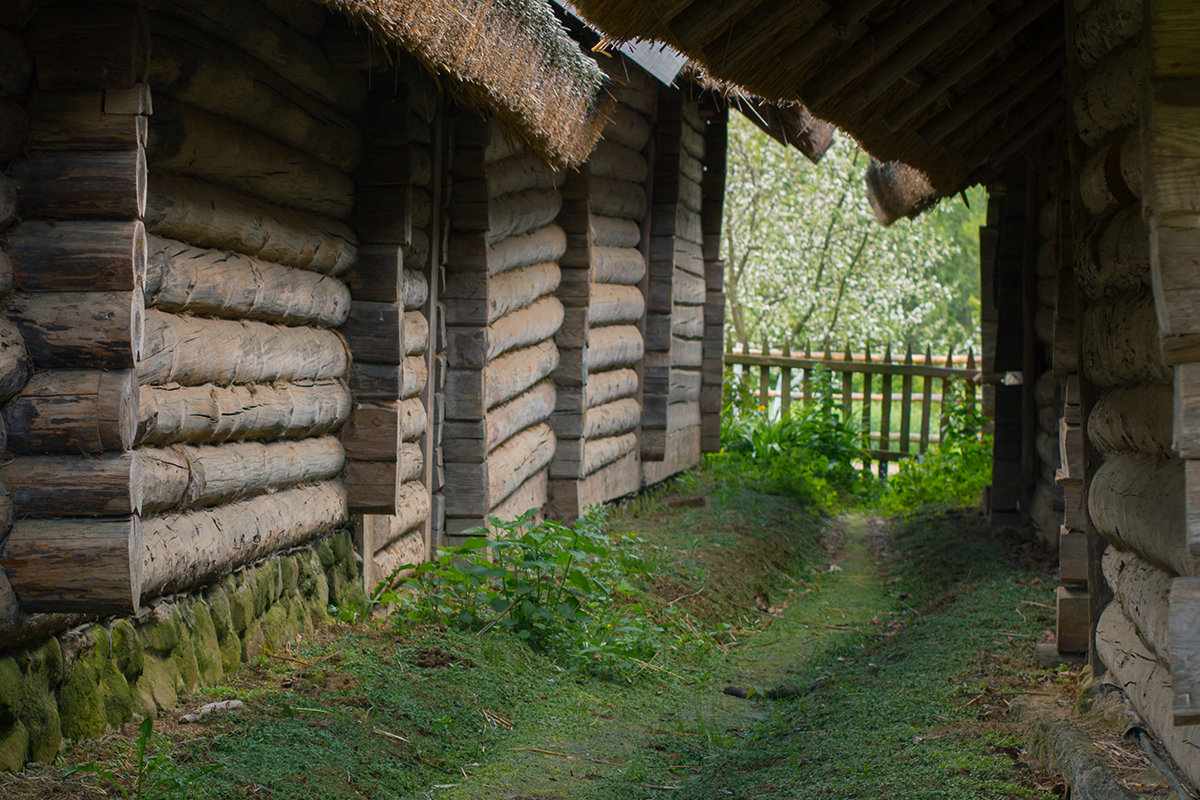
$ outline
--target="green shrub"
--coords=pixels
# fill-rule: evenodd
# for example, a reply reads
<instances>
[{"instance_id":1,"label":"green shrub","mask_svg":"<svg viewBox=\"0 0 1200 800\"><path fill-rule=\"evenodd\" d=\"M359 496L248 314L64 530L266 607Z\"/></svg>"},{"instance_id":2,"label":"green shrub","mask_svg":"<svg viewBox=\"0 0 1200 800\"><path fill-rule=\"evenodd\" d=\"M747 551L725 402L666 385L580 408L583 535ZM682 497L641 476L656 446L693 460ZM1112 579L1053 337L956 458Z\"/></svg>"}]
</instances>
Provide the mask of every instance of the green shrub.
<instances>
[{"instance_id":1,"label":"green shrub","mask_svg":"<svg viewBox=\"0 0 1200 800\"><path fill-rule=\"evenodd\" d=\"M490 540L484 527L466 532L473 535L461 545L440 549L436 560L418 565L403 565L399 570L412 572L395 591L377 588L373 600L397 606L397 623L403 627L425 622L483 633L494 627L511 632L535 648L573 666L579 666L600 674L618 674L631 659L650 658L657 649L657 636L663 631L636 601L640 591L629 581L647 569L624 537L607 533L605 512L597 507L573 527L552 521L533 523L533 510L512 522L493 517L488 522L502 534Z\"/></svg>"}]
</instances>

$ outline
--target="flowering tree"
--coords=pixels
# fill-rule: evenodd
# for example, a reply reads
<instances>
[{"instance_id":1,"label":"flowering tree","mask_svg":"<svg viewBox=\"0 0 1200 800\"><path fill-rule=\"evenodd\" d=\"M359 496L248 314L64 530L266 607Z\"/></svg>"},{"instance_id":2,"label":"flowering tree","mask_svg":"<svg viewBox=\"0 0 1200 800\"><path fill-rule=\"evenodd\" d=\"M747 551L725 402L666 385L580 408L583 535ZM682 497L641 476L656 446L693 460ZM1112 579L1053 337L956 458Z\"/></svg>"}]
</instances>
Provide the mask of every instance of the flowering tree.
<instances>
[{"instance_id":1,"label":"flowering tree","mask_svg":"<svg viewBox=\"0 0 1200 800\"><path fill-rule=\"evenodd\" d=\"M727 338L741 344L755 344L767 336L773 343L790 342L795 350L807 341L865 341L964 346L978 338L978 257L972 249L984 203L981 191L970 209L954 198L913 221L902 220L885 229L877 223L868 204L863 176L869 159L850 138L839 135L819 166L810 164L797 150L781 146L736 114L730 122L724 242L728 312Z\"/></svg>"}]
</instances>

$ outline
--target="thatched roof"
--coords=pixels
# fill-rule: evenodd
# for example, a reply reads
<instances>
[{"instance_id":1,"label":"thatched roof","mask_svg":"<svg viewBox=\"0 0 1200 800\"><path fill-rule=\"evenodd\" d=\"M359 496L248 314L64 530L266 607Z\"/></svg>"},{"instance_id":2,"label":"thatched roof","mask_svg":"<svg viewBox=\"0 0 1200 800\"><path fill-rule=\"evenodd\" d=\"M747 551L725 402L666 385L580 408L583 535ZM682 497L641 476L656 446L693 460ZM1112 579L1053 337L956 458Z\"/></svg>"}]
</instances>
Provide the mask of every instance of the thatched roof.
<instances>
[{"instance_id":1,"label":"thatched roof","mask_svg":"<svg viewBox=\"0 0 1200 800\"><path fill-rule=\"evenodd\" d=\"M1062 0L756 0L572 0L583 17L615 41L638 38L665 42L699 63L709 74L772 102L801 102L816 116L852 134L877 161L906 164L922 173L936 196L945 196L998 172L1003 160L1060 118L1064 41Z\"/></svg>"},{"instance_id":2,"label":"thatched roof","mask_svg":"<svg viewBox=\"0 0 1200 800\"><path fill-rule=\"evenodd\" d=\"M548 161L560 167L578 166L591 154L607 120L613 100L606 88L607 77L568 35L545 0L320 0L324 5L370 32L384 47L402 47L436 74L448 75L467 99L494 112Z\"/></svg>"}]
</instances>

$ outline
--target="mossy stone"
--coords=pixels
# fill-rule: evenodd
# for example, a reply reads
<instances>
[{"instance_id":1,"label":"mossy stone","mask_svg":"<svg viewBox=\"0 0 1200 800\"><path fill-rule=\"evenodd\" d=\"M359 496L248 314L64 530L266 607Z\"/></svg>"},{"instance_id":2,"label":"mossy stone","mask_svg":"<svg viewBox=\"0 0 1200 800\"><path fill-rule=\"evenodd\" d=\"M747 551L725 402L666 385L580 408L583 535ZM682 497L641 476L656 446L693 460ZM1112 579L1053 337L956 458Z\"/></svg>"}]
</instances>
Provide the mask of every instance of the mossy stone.
<instances>
[{"instance_id":1,"label":"mossy stone","mask_svg":"<svg viewBox=\"0 0 1200 800\"><path fill-rule=\"evenodd\" d=\"M95 664L97 652L91 649L76 659L58 693L58 708L62 735L69 739L80 739L97 737L103 734L108 726L100 682L100 676Z\"/></svg>"},{"instance_id":2,"label":"mossy stone","mask_svg":"<svg viewBox=\"0 0 1200 800\"><path fill-rule=\"evenodd\" d=\"M152 693L151 682L142 675L131 686L131 707L133 715L138 718L154 717L157 712L157 706Z\"/></svg>"},{"instance_id":3,"label":"mossy stone","mask_svg":"<svg viewBox=\"0 0 1200 800\"><path fill-rule=\"evenodd\" d=\"M180 682L177 686L180 694L196 691L200 684L200 670L198 665L194 642L192 637L182 640L171 653L171 658L174 662L179 672Z\"/></svg>"},{"instance_id":4,"label":"mossy stone","mask_svg":"<svg viewBox=\"0 0 1200 800\"><path fill-rule=\"evenodd\" d=\"M177 666L172 658L154 654L146 654L143 671L138 681L139 691L146 691L158 710L170 710L178 703L178 689L180 678Z\"/></svg>"},{"instance_id":5,"label":"mossy stone","mask_svg":"<svg viewBox=\"0 0 1200 800\"><path fill-rule=\"evenodd\" d=\"M298 635L307 635L312 633L314 629L312 618L306 603L299 597L288 598L287 607L289 630Z\"/></svg>"},{"instance_id":6,"label":"mossy stone","mask_svg":"<svg viewBox=\"0 0 1200 800\"><path fill-rule=\"evenodd\" d=\"M115 728L132 719L133 710L132 705L132 695L129 683L125 676L117 667L114 661L105 660L100 667L100 682L105 715L108 726Z\"/></svg>"},{"instance_id":7,"label":"mossy stone","mask_svg":"<svg viewBox=\"0 0 1200 800\"><path fill-rule=\"evenodd\" d=\"M216 684L222 680L224 673L218 635L212 616L204 603L198 600L192 603L192 613L195 620L192 641L201 684L206 686Z\"/></svg>"},{"instance_id":8,"label":"mossy stone","mask_svg":"<svg viewBox=\"0 0 1200 800\"><path fill-rule=\"evenodd\" d=\"M8 726L0 726L0 771L17 772L23 768L29 747L29 734L24 725L19 721L14 720Z\"/></svg>"},{"instance_id":9,"label":"mossy stone","mask_svg":"<svg viewBox=\"0 0 1200 800\"><path fill-rule=\"evenodd\" d=\"M353 544L349 531L342 530L335 533L331 538L331 542L337 562L344 564L347 562L353 562L354 556Z\"/></svg>"},{"instance_id":10,"label":"mossy stone","mask_svg":"<svg viewBox=\"0 0 1200 800\"><path fill-rule=\"evenodd\" d=\"M282 594L285 596L290 596L298 593L299 581L299 569L296 556L286 556L279 559L279 564L282 586Z\"/></svg>"},{"instance_id":11,"label":"mossy stone","mask_svg":"<svg viewBox=\"0 0 1200 800\"><path fill-rule=\"evenodd\" d=\"M218 586L210 589L206 597L206 604L218 637L234 632L234 628L231 615L230 596L224 587Z\"/></svg>"},{"instance_id":12,"label":"mossy stone","mask_svg":"<svg viewBox=\"0 0 1200 800\"><path fill-rule=\"evenodd\" d=\"M24 674L28 677L36 676L48 687L56 685L62 680L63 658L60 643L56 637L49 637L39 646L20 651L14 655Z\"/></svg>"},{"instance_id":13,"label":"mossy stone","mask_svg":"<svg viewBox=\"0 0 1200 800\"><path fill-rule=\"evenodd\" d=\"M141 673L144 663L142 646L137 631L128 619L118 619L113 623L109 632L112 651L112 660L117 669L122 673L127 680L134 680Z\"/></svg>"},{"instance_id":14,"label":"mossy stone","mask_svg":"<svg viewBox=\"0 0 1200 800\"><path fill-rule=\"evenodd\" d=\"M235 673L240 666L242 655L242 639L232 631L223 636L219 636L219 645L223 674L229 676Z\"/></svg>"},{"instance_id":15,"label":"mossy stone","mask_svg":"<svg viewBox=\"0 0 1200 800\"><path fill-rule=\"evenodd\" d=\"M313 575L314 587L311 597L313 605L319 610L322 615L326 614L329 603L330 592L329 587L328 578L323 569L316 568Z\"/></svg>"},{"instance_id":16,"label":"mossy stone","mask_svg":"<svg viewBox=\"0 0 1200 800\"><path fill-rule=\"evenodd\" d=\"M242 638L242 645L241 660L248 662L257 658L262 654L264 647L264 634L261 624L255 619L247 628Z\"/></svg>"},{"instance_id":17,"label":"mossy stone","mask_svg":"<svg viewBox=\"0 0 1200 800\"><path fill-rule=\"evenodd\" d=\"M327 573L328 585L328 605L336 606L340 608L342 605L342 595L345 589L347 582L345 578L341 572L337 570L332 570Z\"/></svg>"},{"instance_id":18,"label":"mossy stone","mask_svg":"<svg viewBox=\"0 0 1200 800\"><path fill-rule=\"evenodd\" d=\"M333 545L330 537L322 540L316 544L315 550L323 570L328 570L337 560L337 556L334 551Z\"/></svg>"},{"instance_id":19,"label":"mossy stone","mask_svg":"<svg viewBox=\"0 0 1200 800\"><path fill-rule=\"evenodd\" d=\"M320 564L313 550L305 550L295 555L295 563L297 570L297 591L302 596L311 598L316 590L316 574L321 571Z\"/></svg>"},{"instance_id":20,"label":"mossy stone","mask_svg":"<svg viewBox=\"0 0 1200 800\"><path fill-rule=\"evenodd\" d=\"M16 718L23 704L26 694L26 681L16 660L10 656L2 656L0 660L0 725L7 724Z\"/></svg>"},{"instance_id":21,"label":"mossy stone","mask_svg":"<svg viewBox=\"0 0 1200 800\"><path fill-rule=\"evenodd\" d=\"M239 635L244 633L252 621L256 618L254 596L254 585L242 584L230 596L230 609L231 619L235 630Z\"/></svg>"},{"instance_id":22,"label":"mossy stone","mask_svg":"<svg viewBox=\"0 0 1200 800\"><path fill-rule=\"evenodd\" d=\"M288 617L285 603L281 601L273 605L264 616L260 626L263 634L264 648L270 651L276 651L284 649L290 641L289 633L287 629Z\"/></svg>"},{"instance_id":23,"label":"mossy stone","mask_svg":"<svg viewBox=\"0 0 1200 800\"><path fill-rule=\"evenodd\" d=\"M47 763L53 760L61 747L62 735L58 706L53 693L49 688L30 689L22 710L20 721L28 733L28 755L30 761Z\"/></svg>"},{"instance_id":24,"label":"mossy stone","mask_svg":"<svg viewBox=\"0 0 1200 800\"><path fill-rule=\"evenodd\" d=\"M261 618L269 608L276 597L276 575L266 565L253 570L250 579L253 585L253 613L255 618Z\"/></svg>"},{"instance_id":25,"label":"mossy stone","mask_svg":"<svg viewBox=\"0 0 1200 800\"><path fill-rule=\"evenodd\" d=\"M180 624L177 616L167 604L161 604L156 607L152 618L140 627L139 632L140 641L145 649L161 654L168 653L179 644L181 633Z\"/></svg>"}]
</instances>

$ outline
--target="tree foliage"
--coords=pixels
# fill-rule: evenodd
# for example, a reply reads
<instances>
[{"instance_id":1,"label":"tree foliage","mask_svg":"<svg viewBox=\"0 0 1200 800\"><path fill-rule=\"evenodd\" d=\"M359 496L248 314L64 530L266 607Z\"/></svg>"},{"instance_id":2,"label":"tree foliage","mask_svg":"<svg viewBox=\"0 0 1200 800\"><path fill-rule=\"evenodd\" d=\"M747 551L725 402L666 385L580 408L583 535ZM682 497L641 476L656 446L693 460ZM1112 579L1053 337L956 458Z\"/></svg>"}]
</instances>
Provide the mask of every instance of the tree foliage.
<instances>
[{"instance_id":1,"label":"tree foliage","mask_svg":"<svg viewBox=\"0 0 1200 800\"><path fill-rule=\"evenodd\" d=\"M969 192L970 208L960 198L949 198L915 220L902 220L885 229L877 223L868 203L863 175L870 159L848 136L839 136L818 166L811 165L796 149L783 147L736 114L730 124L723 250L726 260L727 340L754 345L767 336L773 343L790 342L795 349L807 341L889 342L936 347L977 345L979 296L978 235L986 200L981 188Z\"/></svg>"}]
</instances>

